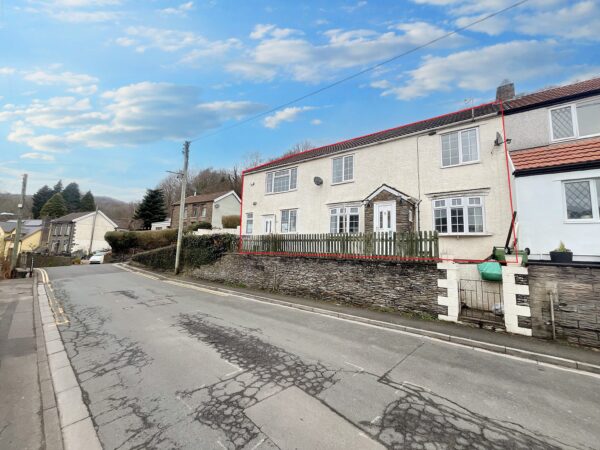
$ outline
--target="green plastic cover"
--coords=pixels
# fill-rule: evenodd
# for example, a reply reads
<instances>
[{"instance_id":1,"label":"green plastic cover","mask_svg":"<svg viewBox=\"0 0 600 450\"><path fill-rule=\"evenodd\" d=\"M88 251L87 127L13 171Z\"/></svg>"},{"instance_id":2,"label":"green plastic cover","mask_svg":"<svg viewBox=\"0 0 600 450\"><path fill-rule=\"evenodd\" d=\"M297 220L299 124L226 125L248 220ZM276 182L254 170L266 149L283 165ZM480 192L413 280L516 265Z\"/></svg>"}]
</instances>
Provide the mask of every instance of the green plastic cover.
<instances>
[{"instance_id":1,"label":"green plastic cover","mask_svg":"<svg viewBox=\"0 0 600 450\"><path fill-rule=\"evenodd\" d=\"M501 265L497 262L485 262L477 265L479 273L482 279L488 281L502 281L502 272Z\"/></svg>"}]
</instances>

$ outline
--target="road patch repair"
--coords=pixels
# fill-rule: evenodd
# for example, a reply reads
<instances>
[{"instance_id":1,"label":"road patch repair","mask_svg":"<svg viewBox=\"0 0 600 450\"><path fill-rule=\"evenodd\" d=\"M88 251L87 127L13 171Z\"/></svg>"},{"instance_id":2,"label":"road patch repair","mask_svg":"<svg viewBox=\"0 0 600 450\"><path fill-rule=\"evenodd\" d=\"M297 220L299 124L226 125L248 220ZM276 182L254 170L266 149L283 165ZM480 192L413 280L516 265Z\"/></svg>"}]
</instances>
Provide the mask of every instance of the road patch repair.
<instances>
[{"instance_id":1,"label":"road patch repair","mask_svg":"<svg viewBox=\"0 0 600 450\"><path fill-rule=\"evenodd\" d=\"M278 299L270 296L253 294L223 287L218 287L196 282L184 281L180 279L166 274L153 272L127 264L119 263L113 265L122 270L155 280L219 296L232 296L247 300L268 303L283 307L297 309L311 313L330 317L340 320L353 322L361 325L390 330L395 332L443 342L449 345L465 347L477 351L494 353L506 358L516 359L546 367L550 367L560 370L570 371L600 378L600 365L584 361L533 351L527 349L495 344L488 342L399 324L331 310Z\"/></svg>"},{"instance_id":2,"label":"road patch repair","mask_svg":"<svg viewBox=\"0 0 600 450\"><path fill-rule=\"evenodd\" d=\"M44 338L48 356L48 362L56 400L63 440L64 448L76 450L82 449L91 450L102 449L87 406L83 400L82 394L79 384L67 355L57 326L67 324L69 320L61 306L56 300L52 291L47 274L43 269L36 269L39 278L39 282L36 287Z\"/></svg>"}]
</instances>

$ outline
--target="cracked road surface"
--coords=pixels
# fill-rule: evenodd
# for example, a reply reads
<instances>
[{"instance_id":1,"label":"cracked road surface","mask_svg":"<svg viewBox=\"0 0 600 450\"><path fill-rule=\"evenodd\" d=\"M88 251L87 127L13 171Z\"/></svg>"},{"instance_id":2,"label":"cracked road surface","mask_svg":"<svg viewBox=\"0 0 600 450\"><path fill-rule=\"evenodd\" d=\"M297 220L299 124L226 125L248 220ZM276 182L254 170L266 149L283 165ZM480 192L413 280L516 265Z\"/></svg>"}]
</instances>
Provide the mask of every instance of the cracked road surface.
<instances>
[{"instance_id":1,"label":"cracked road surface","mask_svg":"<svg viewBox=\"0 0 600 450\"><path fill-rule=\"evenodd\" d=\"M200 291L127 272L110 265L48 268L55 295L71 321L59 328L102 445L107 449L196 448L209 449L270 449L277 448L362 449L403 448L426 449L511 449L599 448L600 430L598 423L600 399L600 378L386 330L206 290Z\"/></svg>"}]
</instances>

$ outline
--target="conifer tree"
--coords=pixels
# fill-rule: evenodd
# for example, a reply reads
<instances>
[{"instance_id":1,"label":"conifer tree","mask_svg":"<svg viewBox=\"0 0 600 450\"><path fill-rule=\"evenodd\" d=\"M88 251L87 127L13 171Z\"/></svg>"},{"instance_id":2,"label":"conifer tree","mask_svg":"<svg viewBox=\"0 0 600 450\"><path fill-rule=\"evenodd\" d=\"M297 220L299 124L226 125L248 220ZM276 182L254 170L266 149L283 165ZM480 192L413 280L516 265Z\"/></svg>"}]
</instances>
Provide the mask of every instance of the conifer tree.
<instances>
[{"instance_id":1,"label":"conifer tree","mask_svg":"<svg viewBox=\"0 0 600 450\"><path fill-rule=\"evenodd\" d=\"M81 198L80 207L80 211L85 212L90 211L94 211L96 210L96 206L94 197L91 191L87 191L85 195Z\"/></svg>"},{"instance_id":2,"label":"conifer tree","mask_svg":"<svg viewBox=\"0 0 600 450\"><path fill-rule=\"evenodd\" d=\"M52 190L46 185L42 186L32 197L32 215L34 219L39 219L41 211L43 207L46 203L54 194L53 190Z\"/></svg>"},{"instance_id":3,"label":"conifer tree","mask_svg":"<svg viewBox=\"0 0 600 450\"><path fill-rule=\"evenodd\" d=\"M78 184L74 182L72 182L65 187L61 193L67 205L68 213L79 211L81 204L81 196Z\"/></svg>"},{"instance_id":4,"label":"conifer tree","mask_svg":"<svg viewBox=\"0 0 600 450\"><path fill-rule=\"evenodd\" d=\"M153 222L163 221L166 217L165 202L164 195L161 189L148 189L142 201L135 212L134 219L143 220L143 227L146 229L150 229Z\"/></svg>"},{"instance_id":5,"label":"conifer tree","mask_svg":"<svg viewBox=\"0 0 600 450\"><path fill-rule=\"evenodd\" d=\"M50 198L42 208L40 213L40 217L54 219L66 215L68 211L66 203L64 199L60 193L56 193Z\"/></svg>"}]
</instances>

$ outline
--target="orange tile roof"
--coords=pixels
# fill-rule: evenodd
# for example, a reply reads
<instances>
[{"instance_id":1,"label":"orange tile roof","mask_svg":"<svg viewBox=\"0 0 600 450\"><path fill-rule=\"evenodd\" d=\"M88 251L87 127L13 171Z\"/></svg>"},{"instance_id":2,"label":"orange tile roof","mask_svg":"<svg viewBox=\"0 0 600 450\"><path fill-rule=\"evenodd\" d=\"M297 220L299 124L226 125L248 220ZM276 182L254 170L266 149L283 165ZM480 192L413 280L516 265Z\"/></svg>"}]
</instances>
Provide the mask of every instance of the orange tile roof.
<instances>
[{"instance_id":1,"label":"orange tile roof","mask_svg":"<svg viewBox=\"0 0 600 450\"><path fill-rule=\"evenodd\" d=\"M600 137L581 140L576 140L563 143L510 152L510 156L515 168L515 175L538 171L541 169L549 169L553 168L557 170L567 168L572 165L578 167L584 164L589 164L592 166L600 165Z\"/></svg>"}]
</instances>

